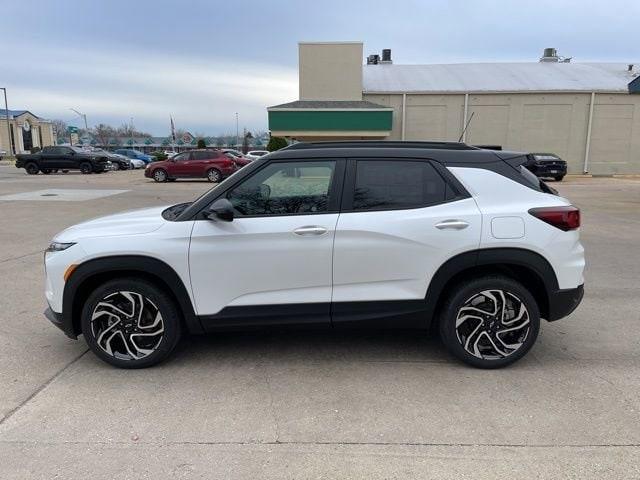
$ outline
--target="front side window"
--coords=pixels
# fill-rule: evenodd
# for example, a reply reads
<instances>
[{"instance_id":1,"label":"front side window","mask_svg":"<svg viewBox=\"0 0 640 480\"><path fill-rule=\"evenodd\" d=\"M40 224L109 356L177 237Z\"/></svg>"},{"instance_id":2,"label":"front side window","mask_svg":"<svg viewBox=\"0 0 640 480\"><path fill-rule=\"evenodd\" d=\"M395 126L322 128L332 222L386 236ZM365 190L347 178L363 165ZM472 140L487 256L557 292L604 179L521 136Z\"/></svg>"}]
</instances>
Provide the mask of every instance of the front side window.
<instances>
[{"instance_id":1,"label":"front side window","mask_svg":"<svg viewBox=\"0 0 640 480\"><path fill-rule=\"evenodd\" d=\"M335 161L326 161L308 162L283 162L273 163L260 170L229 192L227 197L234 207L239 216L303 214L323 213L328 211L329 194L334 177Z\"/></svg>"},{"instance_id":2,"label":"front side window","mask_svg":"<svg viewBox=\"0 0 640 480\"><path fill-rule=\"evenodd\" d=\"M179 162L185 161L189 159L189 154L190 153L187 152L183 153L176 155L173 157L174 161Z\"/></svg>"},{"instance_id":3,"label":"front side window","mask_svg":"<svg viewBox=\"0 0 640 480\"><path fill-rule=\"evenodd\" d=\"M446 184L436 170L427 162L422 161L384 160L359 160L356 165L356 178L353 205L353 211L405 209L414 208L436 204L445 201L446 195Z\"/></svg>"}]
</instances>

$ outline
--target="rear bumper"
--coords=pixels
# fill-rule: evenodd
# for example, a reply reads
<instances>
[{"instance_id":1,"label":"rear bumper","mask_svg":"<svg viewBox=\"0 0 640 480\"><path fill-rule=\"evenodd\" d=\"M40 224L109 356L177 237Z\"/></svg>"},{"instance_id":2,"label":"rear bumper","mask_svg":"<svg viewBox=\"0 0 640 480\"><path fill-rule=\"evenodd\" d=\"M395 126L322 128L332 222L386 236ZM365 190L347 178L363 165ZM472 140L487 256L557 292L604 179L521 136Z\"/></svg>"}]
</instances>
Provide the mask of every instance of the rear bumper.
<instances>
[{"instance_id":1,"label":"rear bumper","mask_svg":"<svg viewBox=\"0 0 640 480\"><path fill-rule=\"evenodd\" d=\"M64 332L66 336L73 339L77 339L77 335L73 332L73 327L70 322L66 321L62 313L54 312L51 308L47 308L44 312L44 316L56 326Z\"/></svg>"},{"instance_id":2,"label":"rear bumper","mask_svg":"<svg viewBox=\"0 0 640 480\"><path fill-rule=\"evenodd\" d=\"M549 295L549 312L547 320L552 321L558 320L567 316L575 310L581 302L584 294L584 285L580 285L574 289L567 289L559 290Z\"/></svg>"},{"instance_id":3,"label":"rear bumper","mask_svg":"<svg viewBox=\"0 0 640 480\"><path fill-rule=\"evenodd\" d=\"M553 165L537 164L535 167L535 175L539 177L551 177L562 176L566 175L567 171L567 165L559 165L557 164Z\"/></svg>"}]
</instances>

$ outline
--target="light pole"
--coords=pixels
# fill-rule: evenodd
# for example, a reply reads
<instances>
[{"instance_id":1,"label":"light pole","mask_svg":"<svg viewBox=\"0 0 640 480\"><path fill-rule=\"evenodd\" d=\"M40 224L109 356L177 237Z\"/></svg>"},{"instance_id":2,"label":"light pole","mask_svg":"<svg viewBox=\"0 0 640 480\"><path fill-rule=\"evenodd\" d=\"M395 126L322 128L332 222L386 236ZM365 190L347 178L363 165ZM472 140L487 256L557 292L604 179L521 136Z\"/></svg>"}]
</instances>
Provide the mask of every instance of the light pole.
<instances>
[{"instance_id":1,"label":"light pole","mask_svg":"<svg viewBox=\"0 0 640 480\"><path fill-rule=\"evenodd\" d=\"M239 143L239 129L238 124L239 126L238 119L238 112L235 113L236 121L236 145L233 147L237 147Z\"/></svg>"},{"instance_id":2,"label":"light pole","mask_svg":"<svg viewBox=\"0 0 640 480\"><path fill-rule=\"evenodd\" d=\"M85 126L85 131L88 131L88 127L86 114L84 114L72 108L69 109L72 111L82 118L83 118Z\"/></svg>"},{"instance_id":3,"label":"light pole","mask_svg":"<svg viewBox=\"0 0 640 480\"><path fill-rule=\"evenodd\" d=\"M0 87L1 90L3 90L4 94L5 110L7 126L8 141L9 147L9 156L13 157L13 147L11 139L11 129L9 121L9 112L8 108L7 97L6 88L2 87Z\"/></svg>"}]
</instances>

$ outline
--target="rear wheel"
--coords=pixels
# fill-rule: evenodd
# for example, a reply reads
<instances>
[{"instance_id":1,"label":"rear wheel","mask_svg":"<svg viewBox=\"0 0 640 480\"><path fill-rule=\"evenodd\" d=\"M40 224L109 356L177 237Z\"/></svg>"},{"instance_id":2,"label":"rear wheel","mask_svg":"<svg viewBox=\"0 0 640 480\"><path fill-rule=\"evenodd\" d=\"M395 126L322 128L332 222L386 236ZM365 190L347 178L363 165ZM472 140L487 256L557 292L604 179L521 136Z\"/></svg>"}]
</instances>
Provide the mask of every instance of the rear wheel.
<instances>
[{"instance_id":1,"label":"rear wheel","mask_svg":"<svg viewBox=\"0 0 640 480\"><path fill-rule=\"evenodd\" d=\"M207 179L211 182L215 183L219 183L222 178L222 175L220 171L214 168L212 168L207 171Z\"/></svg>"},{"instance_id":2,"label":"rear wheel","mask_svg":"<svg viewBox=\"0 0 640 480\"><path fill-rule=\"evenodd\" d=\"M27 173L31 175L35 175L39 172L39 168L37 164L34 162L30 162L26 164L25 169Z\"/></svg>"},{"instance_id":3,"label":"rear wheel","mask_svg":"<svg viewBox=\"0 0 640 480\"><path fill-rule=\"evenodd\" d=\"M53 171L50 169L46 168L41 170L43 174L47 175L51 173Z\"/></svg>"},{"instance_id":4,"label":"rear wheel","mask_svg":"<svg viewBox=\"0 0 640 480\"><path fill-rule=\"evenodd\" d=\"M529 291L515 280L502 276L489 276L475 279L459 284L443 305L440 318L440 332L444 343L450 352L465 363L480 368L498 368L511 364L524 356L534 344L539 331L540 316L538 305Z\"/></svg>"},{"instance_id":5,"label":"rear wheel","mask_svg":"<svg viewBox=\"0 0 640 480\"><path fill-rule=\"evenodd\" d=\"M166 359L174 349L180 339L181 333L180 317L175 304L171 297L151 283L137 278L123 278L109 281L97 288L86 301L82 313L81 322L82 332L89 346L98 357L109 364L122 368L142 368L152 366Z\"/></svg>"},{"instance_id":6,"label":"rear wheel","mask_svg":"<svg viewBox=\"0 0 640 480\"><path fill-rule=\"evenodd\" d=\"M163 182L167 181L168 176L166 171L162 169L156 169L153 174L153 177L156 182Z\"/></svg>"},{"instance_id":7,"label":"rear wheel","mask_svg":"<svg viewBox=\"0 0 640 480\"><path fill-rule=\"evenodd\" d=\"M114 165L114 170L121 170L123 167L117 162L116 162L112 165Z\"/></svg>"},{"instance_id":8,"label":"rear wheel","mask_svg":"<svg viewBox=\"0 0 640 480\"><path fill-rule=\"evenodd\" d=\"M87 162L83 162L80 166L80 170L82 174L89 174L93 171L91 163Z\"/></svg>"}]
</instances>

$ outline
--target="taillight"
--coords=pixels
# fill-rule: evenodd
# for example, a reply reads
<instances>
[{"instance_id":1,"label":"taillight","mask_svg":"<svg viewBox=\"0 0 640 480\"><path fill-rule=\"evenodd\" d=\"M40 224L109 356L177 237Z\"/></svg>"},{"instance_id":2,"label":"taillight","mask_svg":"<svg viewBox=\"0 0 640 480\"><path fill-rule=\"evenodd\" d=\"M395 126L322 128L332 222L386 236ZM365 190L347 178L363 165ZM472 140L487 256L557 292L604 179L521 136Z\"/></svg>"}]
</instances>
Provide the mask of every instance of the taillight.
<instances>
[{"instance_id":1,"label":"taillight","mask_svg":"<svg viewBox=\"0 0 640 480\"><path fill-rule=\"evenodd\" d=\"M563 231L567 231L576 229L580 227L580 210L574 206L559 206L557 207L547 207L531 208L528 212L535 217Z\"/></svg>"}]
</instances>

